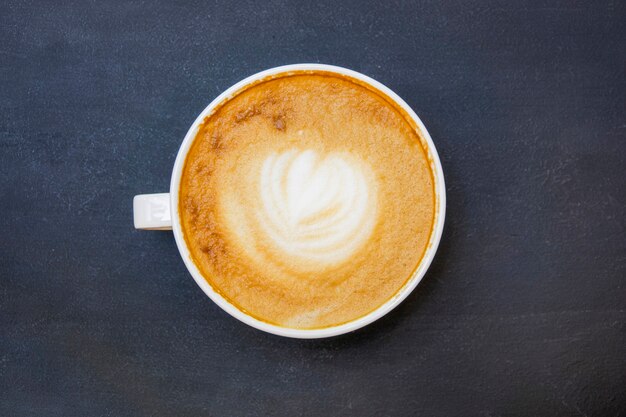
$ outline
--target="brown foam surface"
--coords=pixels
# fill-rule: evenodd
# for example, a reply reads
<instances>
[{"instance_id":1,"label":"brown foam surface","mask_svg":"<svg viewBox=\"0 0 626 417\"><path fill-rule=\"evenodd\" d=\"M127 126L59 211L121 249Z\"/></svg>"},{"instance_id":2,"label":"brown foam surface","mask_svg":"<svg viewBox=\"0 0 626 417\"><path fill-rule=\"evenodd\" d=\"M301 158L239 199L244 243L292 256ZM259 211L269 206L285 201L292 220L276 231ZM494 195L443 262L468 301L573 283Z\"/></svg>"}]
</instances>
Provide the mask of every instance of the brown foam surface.
<instances>
[{"instance_id":1,"label":"brown foam surface","mask_svg":"<svg viewBox=\"0 0 626 417\"><path fill-rule=\"evenodd\" d=\"M432 172L418 133L408 118L383 95L348 78L321 73L296 73L255 84L238 93L204 120L188 155L183 171L179 199L182 228L194 262L210 285L239 309L261 320L286 327L307 329L331 326L354 320L374 310L398 292L416 269L428 245L434 220L435 200Z\"/></svg>"}]
</instances>

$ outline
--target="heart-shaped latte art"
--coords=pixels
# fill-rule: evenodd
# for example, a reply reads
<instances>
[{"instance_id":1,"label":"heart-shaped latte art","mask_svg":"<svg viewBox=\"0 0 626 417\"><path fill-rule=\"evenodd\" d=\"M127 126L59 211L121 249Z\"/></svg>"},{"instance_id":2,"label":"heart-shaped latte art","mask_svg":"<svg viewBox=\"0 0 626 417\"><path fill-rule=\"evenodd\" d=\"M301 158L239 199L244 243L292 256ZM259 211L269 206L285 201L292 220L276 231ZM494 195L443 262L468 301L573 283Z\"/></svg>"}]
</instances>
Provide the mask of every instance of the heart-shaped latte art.
<instances>
[{"instance_id":1,"label":"heart-shaped latte art","mask_svg":"<svg viewBox=\"0 0 626 417\"><path fill-rule=\"evenodd\" d=\"M312 150L290 150L285 152L271 154L263 162L259 180L260 206L256 216L259 226L278 253L293 261L319 267L324 267L345 261L369 238L376 222L376 184L372 173L367 165L350 154L338 152L321 155Z\"/></svg>"}]
</instances>

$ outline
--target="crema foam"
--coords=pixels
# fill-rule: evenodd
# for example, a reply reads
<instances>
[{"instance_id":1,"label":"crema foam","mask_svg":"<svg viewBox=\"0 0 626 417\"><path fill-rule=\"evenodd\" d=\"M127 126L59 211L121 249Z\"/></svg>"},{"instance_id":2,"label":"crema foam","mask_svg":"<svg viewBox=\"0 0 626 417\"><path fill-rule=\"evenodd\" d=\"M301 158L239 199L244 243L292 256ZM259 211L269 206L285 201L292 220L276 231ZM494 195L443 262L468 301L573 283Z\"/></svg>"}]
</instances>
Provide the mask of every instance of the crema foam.
<instances>
[{"instance_id":1,"label":"crema foam","mask_svg":"<svg viewBox=\"0 0 626 417\"><path fill-rule=\"evenodd\" d=\"M434 220L435 203L432 171L418 132L403 113L377 91L345 77L318 72L306 72L270 79L246 88L227 101L204 121L188 155L183 172L179 200L182 225L186 241L196 265L212 287L241 310L261 320L291 328L318 328L348 322L369 313L394 295L408 280L419 263L429 241Z\"/></svg>"}]
</instances>

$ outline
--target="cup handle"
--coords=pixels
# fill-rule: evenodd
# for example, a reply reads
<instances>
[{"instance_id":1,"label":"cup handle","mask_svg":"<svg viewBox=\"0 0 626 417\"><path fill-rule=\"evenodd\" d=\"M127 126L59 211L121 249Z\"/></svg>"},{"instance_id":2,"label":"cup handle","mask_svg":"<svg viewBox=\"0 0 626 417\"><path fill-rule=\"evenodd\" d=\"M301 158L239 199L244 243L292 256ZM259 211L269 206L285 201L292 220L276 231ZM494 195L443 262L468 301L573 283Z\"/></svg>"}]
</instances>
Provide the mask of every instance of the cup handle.
<instances>
[{"instance_id":1,"label":"cup handle","mask_svg":"<svg viewBox=\"0 0 626 417\"><path fill-rule=\"evenodd\" d=\"M136 195L133 200L134 226L136 229L147 230L172 230L172 225L170 205L170 193L160 193L158 194L150 194Z\"/></svg>"}]
</instances>

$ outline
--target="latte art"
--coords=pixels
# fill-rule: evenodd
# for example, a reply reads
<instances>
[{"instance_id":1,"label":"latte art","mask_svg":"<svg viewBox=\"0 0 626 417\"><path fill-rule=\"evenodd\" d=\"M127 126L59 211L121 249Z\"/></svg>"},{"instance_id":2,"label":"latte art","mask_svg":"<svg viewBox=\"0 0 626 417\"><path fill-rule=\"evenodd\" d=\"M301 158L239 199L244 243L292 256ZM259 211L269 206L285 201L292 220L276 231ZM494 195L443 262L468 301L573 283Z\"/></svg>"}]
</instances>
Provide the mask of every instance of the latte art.
<instances>
[{"instance_id":1,"label":"latte art","mask_svg":"<svg viewBox=\"0 0 626 417\"><path fill-rule=\"evenodd\" d=\"M262 165L258 191L261 197L262 206L257 215L257 221L267 237L284 255L296 258L301 261L313 261L316 265L327 266L344 261L366 241L371 234L376 221L376 186L371 173L363 162L356 160L347 154L335 153L322 156L311 150L291 150L280 154L271 154Z\"/></svg>"}]
</instances>

